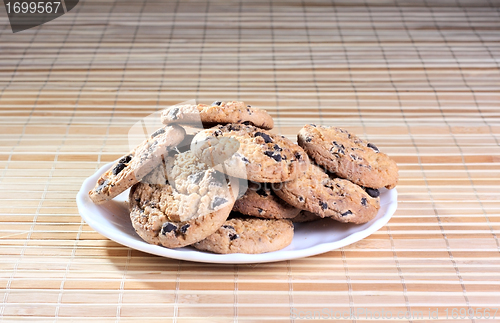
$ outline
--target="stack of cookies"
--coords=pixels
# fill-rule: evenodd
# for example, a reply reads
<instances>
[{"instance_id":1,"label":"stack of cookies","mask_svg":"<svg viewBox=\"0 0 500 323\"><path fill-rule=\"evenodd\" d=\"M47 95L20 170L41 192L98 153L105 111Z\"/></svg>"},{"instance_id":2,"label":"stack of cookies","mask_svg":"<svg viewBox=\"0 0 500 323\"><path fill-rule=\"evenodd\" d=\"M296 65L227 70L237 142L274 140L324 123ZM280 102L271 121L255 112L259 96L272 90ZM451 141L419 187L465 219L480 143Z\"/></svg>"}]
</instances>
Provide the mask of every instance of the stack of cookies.
<instances>
[{"instance_id":1,"label":"stack of cookies","mask_svg":"<svg viewBox=\"0 0 500 323\"><path fill-rule=\"evenodd\" d=\"M156 131L139 146L116 162L107 172L102 175L89 195L94 203L105 203L130 187L129 205L132 224L139 236L147 242L170 248L192 246L197 249L217 253L263 253L281 249L292 243L294 223L312 221L323 218L331 219L331 226L338 222L359 224L368 222L376 216L380 206L379 189L383 187L391 189L398 183L398 169L396 163L374 145L340 128L306 125L299 131L297 144L282 136L269 132L273 127L273 120L267 112L240 102L216 102L210 105L179 105L163 111L161 119L164 126ZM200 127L195 133L187 134L185 129L191 129L195 123Z\"/></svg>"}]
</instances>

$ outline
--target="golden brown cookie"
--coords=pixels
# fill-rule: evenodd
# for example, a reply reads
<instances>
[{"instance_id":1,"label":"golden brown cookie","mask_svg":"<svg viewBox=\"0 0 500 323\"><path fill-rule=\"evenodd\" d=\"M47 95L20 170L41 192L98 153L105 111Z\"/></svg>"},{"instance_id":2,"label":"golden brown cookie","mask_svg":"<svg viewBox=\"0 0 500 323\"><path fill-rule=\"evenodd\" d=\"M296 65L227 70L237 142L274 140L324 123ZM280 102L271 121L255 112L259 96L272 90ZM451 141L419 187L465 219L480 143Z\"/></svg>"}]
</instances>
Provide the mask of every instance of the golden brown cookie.
<instances>
[{"instance_id":1,"label":"golden brown cookie","mask_svg":"<svg viewBox=\"0 0 500 323\"><path fill-rule=\"evenodd\" d=\"M300 223L316 221L322 218L316 214L312 213L308 211L302 210L298 215L293 218L289 219L294 223Z\"/></svg>"},{"instance_id":2,"label":"golden brown cookie","mask_svg":"<svg viewBox=\"0 0 500 323\"><path fill-rule=\"evenodd\" d=\"M197 249L220 254L238 253L257 254L279 250L287 246L292 242L293 236L293 225L290 220L280 219L235 218L226 221L214 234L213 234L201 241L192 245Z\"/></svg>"},{"instance_id":3,"label":"golden brown cookie","mask_svg":"<svg viewBox=\"0 0 500 323\"><path fill-rule=\"evenodd\" d=\"M243 178L239 172L240 168L236 167L234 161L238 161L242 164L246 174L246 178L251 181L273 183L287 181L294 179L306 170L309 163L307 155L302 148L283 136L277 135L250 125L234 124L230 124L223 126L219 125L210 129L203 130L194 137L192 144L193 149L196 155L209 160L213 160L214 153L206 154L206 149L228 144L232 147L234 146L229 140L227 144L223 139L231 138L240 142L236 152L228 162L224 162L226 172L232 176ZM231 149L214 149L217 151L221 150L231 151Z\"/></svg>"},{"instance_id":4,"label":"golden brown cookie","mask_svg":"<svg viewBox=\"0 0 500 323\"><path fill-rule=\"evenodd\" d=\"M234 193L238 191L238 180L231 180L223 174L201 163L189 151L181 154L177 157L168 157L175 159L166 170L162 164L154 170L139 183L133 186L130 192L129 199L130 214L133 226L139 236L147 242L171 248L186 246L201 240L213 233L222 225L229 215L236 197ZM168 182L164 184L157 184L164 182L166 172L168 176Z\"/></svg>"},{"instance_id":5,"label":"golden brown cookie","mask_svg":"<svg viewBox=\"0 0 500 323\"><path fill-rule=\"evenodd\" d=\"M100 204L110 200L134 185L161 163L163 158L169 153L169 151L183 140L185 133L184 129L176 125L162 127L156 131L147 139L137 147L119 160L105 173L99 178L94 189L88 192L90 198L95 204Z\"/></svg>"},{"instance_id":6,"label":"golden brown cookie","mask_svg":"<svg viewBox=\"0 0 500 323\"><path fill-rule=\"evenodd\" d=\"M341 222L358 224L367 222L375 217L380 207L378 198L373 198L361 187L347 180L338 178L332 178L319 167L311 163L308 171L303 175L292 181L273 185L272 188L277 195L285 201L293 206L316 214L321 217L331 217L336 220Z\"/></svg>"},{"instance_id":7,"label":"golden brown cookie","mask_svg":"<svg viewBox=\"0 0 500 323\"><path fill-rule=\"evenodd\" d=\"M384 187L390 189L395 187L398 181L398 168L394 160L382 152L373 144L361 139L345 130L340 128L311 125L306 125L300 131L298 135L298 143L318 165L325 167L329 171L336 174L340 177L347 179L359 185L378 189Z\"/></svg>"},{"instance_id":8,"label":"golden brown cookie","mask_svg":"<svg viewBox=\"0 0 500 323\"><path fill-rule=\"evenodd\" d=\"M233 207L233 211L239 212L243 214L268 219L291 219L296 217L301 210L290 205L278 197L272 190L270 184L266 183L249 182L247 190L244 195L237 199Z\"/></svg>"},{"instance_id":9,"label":"golden brown cookie","mask_svg":"<svg viewBox=\"0 0 500 323\"><path fill-rule=\"evenodd\" d=\"M174 106L163 111L161 117L162 123L167 124L177 123L182 124L199 124L200 122L206 127L210 127L219 124L239 123L246 124L250 124L265 129L272 129L274 124L271 116L265 111L238 101L230 101L228 102L216 101L210 105L202 104L186 104Z\"/></svg>"}]
</instances>

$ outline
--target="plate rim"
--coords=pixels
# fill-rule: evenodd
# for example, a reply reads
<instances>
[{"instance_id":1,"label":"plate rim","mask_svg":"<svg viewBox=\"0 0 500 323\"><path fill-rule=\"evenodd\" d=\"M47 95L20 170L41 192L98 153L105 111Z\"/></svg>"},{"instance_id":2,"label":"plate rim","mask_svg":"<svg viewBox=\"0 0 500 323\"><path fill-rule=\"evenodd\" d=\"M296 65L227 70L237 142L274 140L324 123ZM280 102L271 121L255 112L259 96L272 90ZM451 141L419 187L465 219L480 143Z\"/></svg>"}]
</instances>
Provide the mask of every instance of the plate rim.
<instances>
[{"instance_id":1,"label":"plate rim","mask_svg":"<svg viewBox=\"0 0 500 323\"><path fill-rule=\"evenodd\" d=\"M323 242L308 248L297 250L281 250L259 254L244 254L240 253L230 254L215 254L208 252L196 250L191 250L171 249L164 247L150 244L144 241L128 238L128 234L119 235L112 231L108 233L90 214L103 212L99 209L103 206L92 203L88 195L88 191L93 188L99 176L109 169L115 162L111 162L104 165L91 175L85 179L76 196L77 207L81 217L91 228L107 238L113 241L130 248L158 256L181 260L207 263L228 264L241 264L264 263L283 261L312 256L335 250L362 240L383 227L392 217L397 208L397 190L394 188L390 190L383 189L389 196L389 200L387 210L382 216L377 215L376 220L373 224L364 229L354 232L339 240L332 242Z\"/></svg>"}]
</instances>

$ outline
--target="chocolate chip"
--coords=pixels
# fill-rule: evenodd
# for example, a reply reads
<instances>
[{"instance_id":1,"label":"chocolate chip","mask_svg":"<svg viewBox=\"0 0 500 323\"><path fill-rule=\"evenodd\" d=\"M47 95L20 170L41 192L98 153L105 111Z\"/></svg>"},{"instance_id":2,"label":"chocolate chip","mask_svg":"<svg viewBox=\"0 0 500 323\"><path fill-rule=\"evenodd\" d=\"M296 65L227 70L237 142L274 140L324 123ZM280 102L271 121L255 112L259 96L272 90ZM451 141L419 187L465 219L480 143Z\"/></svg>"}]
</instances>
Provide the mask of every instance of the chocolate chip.
<instances>
[{"instance_id":1,"label":"chocolate chip","mask_svg":"<svg viewBox=\"0 0 500 323\"><path fill-rule=\"evenodd\" d=\"M265 211L264 210L260 208L258 208L258 213L261 214Z\"/></svg>"},{"instance_id":2,"label":"chocolate chip","mask_svg":"<svg viewBox=\"0 0 500 323\"><path fill-rule=\"evenodd\" d=\"M283 149L276 144L275 143L274 148L276 151L282 151Z\"/></svg>"},{"instance_id":3,"label":"chocolate chip","mask_svg":"<svg viewBox=\"0 0 500 323\"><path fill-rule=\"evenodd\" d=\"M372 149L377 153L379 153L379 149L373 144L372 143L368 143L367 146L368 147Z\"/></svg>"},{"instance_id":4,"label":"chocolate chip","mask_svg":"<svg viewBox=\"0 0 500 323\"><path fill-rule=\"evenodd\" d=\"M361 204L364 206L368 205L367 204L367 199L363 197L361 200Z\"/></svg>"},{"instance_id":5,"label":"chocolate chip","mask_svg":"<svg viewBox=\"0 0 500 323\"><path fill-rule=\"evenodd\" d=\"M180 228L180 232L183 234L185 234L188 229L190 226L190 224L186 224Z\"/></svg>"},{"instance_id":6,"label":"chocolate chip","mask_svg":"<svg viewBox=\"0 0 500 323\"><path fill-rule=\"evenodd\" d=\"M275 161L280 162L282 160L282 156L280 154L276 154L272 151L265 151L264 154L269 157L273 158Z\"/></svg>"},{"instance_id":7,"label":"chocolate chip","mask_svg":"<svg viewBox=\"0 0 500 323\"><path fill-rule=\"evenodd\" d=\"M299 202L304 202L304 197L300 196L298 198Z\"/></svg>"},{"instance_id":8,"label":"chocolate chip","mask_svg":"<svg viewBox=\"0 0 500 323\"><path fill-rule=\"evenodd\" d=\"M380 194L379 190L378 189L370 188L365 188L365 190L367 193L369 195L374 198L378 197Z\"/></svg>"},{"instance_id":9,"label":"chocolate chip","mask_svg":"<svg viewBox=\"0 0 500 323\"><path fill-rule=\"evenodd\" d=\"M189 181L194 184L198 184L204 176L205 172L198 172L198 173L190 175L187 177L188 181Z\"/></svg>"},{"instance_id":10,"label":"chocolate chip","mask_svg":"<svg viewBox=\"0 0 500 323\"><path fill-rule=\"evenodd\" d=\"M301 160L302 156L299 152L296 152L295 155L294 155L297 160Z\"/></svg>"},{"instance_id":11,"label":"chocolate chip","mask_svg":"<svg viewBox=\"0 0 500 323\"><path fill-rule=\"evenodd\" d=\"M148 149L151 154L154 150L155 150L158 143L158 141L156 140L152 142Z\"/></svg>"},{"instance_id":12,"label":"chocolate chip","mask_svg":"<svg viewBox=\"0 0 500 323\"><path fill-rule=\"evenodd\" d=\"M152 134L151 137L152 138L156 137L156 136L161 134L164 133L165 133L165 129L164 128L160 128L162 129L159 129Z\"/></svg>"},{"instance_id":13,"label":"chocolate chip","mask_svg":"<svg viewBox=\"0 0 500 323\"><path fill-rule=\"evenodd\" d=\"M342 217L347 216L352 214L353 213L349 210L341 214Z\"/></svg>"},{"instance_id":14,"label":"chocolate chip","mask_svg":"<svg viewBox=\"0 0 500 323\"><path fill-rule=\"evenodd\" d=\"M219 206L227 202L228 200L225 198L219 197L215 197L212 203L212 209L214 209Z\"/></svg>"},{"instance_id":15,"label":"chocolate chip","mask_svg":"<svg viewBox=\"0 0 500 323\"><path fill-rule=\"evenodd\" d=\"M227 130L230 131L239 131L241 128L241 126L236 124L228 124L226 127Z\"/></svg>"},{"instance_id":16,"label":"chocolate chip","mask_svg":"<svg viewBox=\"0 0 500 323\"><path fill-rule=\"evenodd\" d=\"M265 142L265 143L269 143L273 142L273 141L270 136L264 133L260 132L256 132L255 135L255 137L259 136L263 138Z\"/></svg>"},{"instance_id":17,"label":"chocolate chip","mask_svg":"<svg viewBox=\"0 0 500 323\"><path fill-rule=\"evenodd\" d=\"M248 108L251 108L251 105L247 105Z\"/></svg>"},{"instance_id":18,"label":"chocolate chip","mask_svg":"<svg viewBox=\"0 0 500 323\"><path fill-rule=\"evenodd\" d=\"M112 172L113 175L116 175L120 173L126 166L124 163L119 162L113 169Z\"/></svg>"},{"instance_id":19,"label":"chocolate chip","mask_svg":"<svg viewBox=\"0 0 500 323\"><path fill-rule=\"evenodd\" d=\"M332 147L332 151L335 151L340 154L345 154L345 147L341 144L340 144L335 141L332 142L332 143L334 147Z\"/></svg>"},{"instance_id":20,"label":"chocolate chip","mask_svg":"<svg viewBox=\"0 0 500 323\"><path fill-rule=\"evenodd\" d=\"M328 207L327 203L325 202L319 201L319 204L323 210L327 209Z\"/></svg>"},{"instance_id":21,"label":"chocolate chip","mask_svg":"<svg viewBox=\"0 0 500 323\"><path fill-rule=\"evenodd\" d=\"M257 193L257 194L261 196L266 197L269 195L263 188L261 188L255 192Z\"/></svg>"},{"instance_id":22,"label":"chocolate chip","mask_svg":"<svg viewBox=\"0 0 500 323\"><path fill-rule=\"evenodd\" d=\"M169 222L167 222L162 226L161 230L161 234L164 235L165 235L170 232L177 230L177 226Z\"/></svg>"},{"instance_id":23,"label":"chocolate chip","mask_svg":"<svg viewBox=\"0 0 500 323\"><path fill-rule=\"evenodd\" d=\"M223 225L222 227L226 229L234 230L236 229L232 226L228 225Z\"/></svg>"},{"instance_id":24,"label":"chocolate chip","mask_svg":"<svg viewBox=\"0 0 500 323\"><path fill-rule=\"evenodd\" d=\"M229 236L229 240L232 241L239 238L239 235L235 233L230 233Z\"/></svg>"},{"instance_id":25,"label":"chocolate chip","mask_svg":"<svg viewBox=\"0 0 500 323\"><path fill-rule=\"evenodd\" d=\"M212 106L219 106L223 103L220 101L214 101L212 104Z\"/></svg>"},{"instance_id":26,"label":"chocolate chip","mask_svg":"<svg viewBox=\"0 0 500 323\"><path fill-rule=\"evenodd\" d=\"M312 140L312 138L310 137L306 137L306 142L311 142Z\"/></svg>"},{"instance_id":27,"label":"chocolate chip","mask_svg":"<svg viewBox=\"0 0 500 323\"><path fill-rule=\"evenodd\" d=\"M176 120L177 118L177 114L179 113L179 109L180 108L176 107L172 109L171 109L168 114L168 117L173 120Z\"/></svg>"},{"instance_id":28,"label":"chocolate chip","mask_svg":"<svg viewBox=\"0 0 500 323\"><path fill-rule=\"evenodd\" d=\"M359 160L363 160L363 158L353 154L350 154L350 156L354 161Z\"/></svg>"},{"instance_id":29,"label":"chocolate chip","mask_svg":"<svg viewBox=\"0 0 500 323\"><path fill-rule=\"evenodd\" d=\"M102 191L102 189L108 185L110 183L108 182L110 181L106 180L96 188L95 191L96 192L98 193Z\"/></svg>"},{"instance_id":30,"label":"chocolate chip","mask_svg":"<svg viewBox=\"0 0 500 323\"><path fill-rule=\"evenodd\" d=\"M126 164L130 162L132 158L132 155L128 155L123 157L119 160L119 164L120 163Z\"/></svg>"}]
</instances>

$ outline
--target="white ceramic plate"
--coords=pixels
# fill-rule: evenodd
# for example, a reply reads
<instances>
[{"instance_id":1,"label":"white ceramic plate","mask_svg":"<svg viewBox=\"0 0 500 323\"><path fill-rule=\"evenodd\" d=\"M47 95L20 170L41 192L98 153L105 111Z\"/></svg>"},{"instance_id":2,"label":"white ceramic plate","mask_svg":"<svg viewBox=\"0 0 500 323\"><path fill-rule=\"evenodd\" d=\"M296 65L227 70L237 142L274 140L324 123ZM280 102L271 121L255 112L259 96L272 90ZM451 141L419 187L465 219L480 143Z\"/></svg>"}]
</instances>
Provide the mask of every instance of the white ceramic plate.
<instances>
[{"instance_id":1,"label":"white ceramic plate","mask_svg":"<svg viewBox=\"0 0 500 323\"><path fill-rule=\"evenodd\" d=\"M375 219L367 223L360 225L336 223L329 219L323 219L312 222L295 224L295 231L292 243L282 250L261 254L234 254L222 255L199 251L191 247L172 249L146 243L136 234L132 226L126 204L128 197L129 189L110 202L100 205L96 205L88 198L88 191L93 188L99 176L112 166L112 162L101 168L93 175L85 180L76 198L79 212L86 223L96 231L112 240L128 247L152 254L171 258L198 262L235 264L242 263L261 263L287 260L321 254L353 243L363 239L384 226L389 220L397 208L397 193L395 189L389 190L381 189L381 207Z\"/></svg>"}]
</instances>

